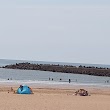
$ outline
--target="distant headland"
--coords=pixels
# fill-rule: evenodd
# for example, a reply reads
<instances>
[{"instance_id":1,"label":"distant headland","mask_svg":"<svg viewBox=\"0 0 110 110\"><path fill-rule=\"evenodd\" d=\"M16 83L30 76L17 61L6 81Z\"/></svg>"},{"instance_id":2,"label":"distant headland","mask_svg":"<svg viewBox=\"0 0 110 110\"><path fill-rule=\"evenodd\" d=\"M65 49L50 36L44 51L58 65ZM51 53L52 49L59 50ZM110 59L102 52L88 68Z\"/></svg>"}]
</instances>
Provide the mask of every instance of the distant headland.
<instances>
[{"instance_id":1,"label":"distant headland","mask_svg":"<svg viewBox=\"0 0 110 110\"><path fill-rule=\"evenodd\" d=\"M52 64L35 64L27 62L23 62L25 63L20 63L12 64L0 67L3 68L12 69L16 69L31 70L37 70L44 71L59 72L64 73L79 74L91 75L98 76L103 76L110 77L110 68L101 67L87 66L83 66L81 65L77 67L77 66L70 65L66 65Z\"/></svg>"}]
</instances>

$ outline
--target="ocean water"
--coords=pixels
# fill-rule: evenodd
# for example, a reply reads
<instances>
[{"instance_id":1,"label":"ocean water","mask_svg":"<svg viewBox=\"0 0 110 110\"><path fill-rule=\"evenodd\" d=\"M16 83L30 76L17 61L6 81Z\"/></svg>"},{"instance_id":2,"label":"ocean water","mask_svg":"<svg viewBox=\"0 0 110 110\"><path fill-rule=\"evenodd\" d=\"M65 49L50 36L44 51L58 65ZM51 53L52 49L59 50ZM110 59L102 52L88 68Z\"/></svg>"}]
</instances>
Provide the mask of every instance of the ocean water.
<instances>
[{"instance_id":1,"label":"ocean water","mask_svg":"<svg viewBox=\"0 0 110 110\"><path fill-rule=\"evenodd\" d=\"M72 87L80 85L80 86L103 87L110 87L110 77L93 76L88 75L74 74L65 73L53 72L44 71L32 70L24 70L12 69L8 69L0 68L0 84L15 85L25 84L28 85L42 87L45 85L45 86L54 87L52 86L57 87L63 86L68 87ZM20 61L16 60L18 61L12 60L0 60L1 62L0 61L0 66L4 66L8 64L13 64L22 62L26 62L24 61ZM69 84L69 79L71 79L71 81ZM40 61L39 63L41 63ZM45 61L44 63L46 63Z\"/></svg>"}]
</instances>

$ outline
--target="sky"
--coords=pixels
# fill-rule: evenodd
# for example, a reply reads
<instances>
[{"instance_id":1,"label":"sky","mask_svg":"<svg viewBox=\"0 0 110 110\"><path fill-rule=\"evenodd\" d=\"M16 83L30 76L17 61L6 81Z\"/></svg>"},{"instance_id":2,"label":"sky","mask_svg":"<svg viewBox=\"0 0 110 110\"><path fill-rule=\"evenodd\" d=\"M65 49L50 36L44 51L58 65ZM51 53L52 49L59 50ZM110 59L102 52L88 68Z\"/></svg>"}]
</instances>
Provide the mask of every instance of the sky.
<instances>
[{"instance_id":1,"label":"sky","mask_svg":"<svg viewBox=\"0 0 110 110\"><path fill-rule=\"evenodd\" d=\"M61 62L80 63L103 64L110 64L110 27L110 0L0 0L0 55L0 59L10 59L23 60L42 61Z\"/></svg>"}]
</instances>

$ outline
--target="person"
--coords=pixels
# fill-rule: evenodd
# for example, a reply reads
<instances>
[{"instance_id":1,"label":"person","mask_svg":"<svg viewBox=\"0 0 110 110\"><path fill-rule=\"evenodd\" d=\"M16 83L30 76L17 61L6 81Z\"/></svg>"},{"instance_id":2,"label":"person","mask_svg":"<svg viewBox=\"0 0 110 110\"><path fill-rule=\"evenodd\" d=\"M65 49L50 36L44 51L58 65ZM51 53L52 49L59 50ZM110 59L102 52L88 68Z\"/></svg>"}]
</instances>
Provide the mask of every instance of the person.
<instances>
[{"instance_id":1,"label":"person","mask_svg":"<svg viewBox=\"0 0 110 110\"><path fill-rule=\"evenodd\" d=\"M31 93L32 95L33 93L32 88L28 87L30 89Z\"/></svg>"},{"instance_id":2,"label":"person","mask_svg":"<svg viewBox=\"0 0 110 110\"><path fill-rule=\"evenodd\" d=\"M11 86L11 91L13 91L13 88Z\"/></svg>"},{"instance_id":3,"label":"person","mask_svg":"<svg viewBox=\"0 0 110 110\"><path fill-rule=\"evenodd\" d=\"M69 79L69 84L71 81L71 79Z\"/></svg>"},{"instance_id":4,"label":"person","mask_svg":"<svg viewBox=\"0 0 110 110\"><path fill-rule=\"evenodd\" d=\"M49 79L50 81L50 76Z\"/></svg>"},{"instance_id":5,"label":"person","mask_svg":"<svg viewBox=\"0 0 110 110\"><path fill-rule=\"evenodd\" d=\"M21 84L20 86L21 92L23 90L23 86Z\"/></svg>"},{"instance_id":6,"label":"person","mask_svg":"<svg viewBox=\"0 0 110 110\"><path fill-rule=\"evenodd\" d=\"M109 80L107 80L107 83L109 83Z\"/></svg>"}]
</instances>

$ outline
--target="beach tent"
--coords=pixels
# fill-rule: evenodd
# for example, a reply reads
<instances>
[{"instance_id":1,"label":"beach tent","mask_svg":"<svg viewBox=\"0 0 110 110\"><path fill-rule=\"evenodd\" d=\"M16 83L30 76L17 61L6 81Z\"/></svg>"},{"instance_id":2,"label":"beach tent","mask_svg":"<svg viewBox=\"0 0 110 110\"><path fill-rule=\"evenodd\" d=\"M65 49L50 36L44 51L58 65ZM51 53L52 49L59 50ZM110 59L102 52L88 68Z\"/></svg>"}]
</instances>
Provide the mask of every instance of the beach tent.
<instances>
[{"instance_id":1,"label":"beach tent","mask_svg":"<svg viewBox=\"0 0 110 110\"><path fill-rule=\"evenodd\" d=\"M20 85L20 86L17 90L17 94L32 94L32 92L31 88L25 85Z\"/></svg>"}]
</instances>

